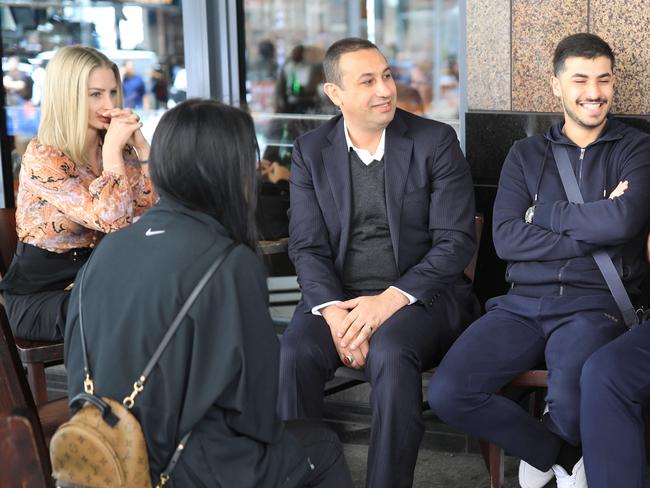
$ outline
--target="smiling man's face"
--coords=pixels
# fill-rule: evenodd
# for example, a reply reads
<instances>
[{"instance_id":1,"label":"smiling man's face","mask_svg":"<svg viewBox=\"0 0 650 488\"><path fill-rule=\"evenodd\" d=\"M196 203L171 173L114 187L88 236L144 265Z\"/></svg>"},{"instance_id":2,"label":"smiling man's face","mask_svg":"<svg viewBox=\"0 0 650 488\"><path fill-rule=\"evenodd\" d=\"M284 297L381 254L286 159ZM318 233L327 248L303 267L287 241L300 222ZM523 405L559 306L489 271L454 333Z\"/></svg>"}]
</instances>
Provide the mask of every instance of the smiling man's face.
<instances>
[{"instance_id":1,"label":"smiling man's face","mask_svg":"<svg viewBox=\"0 0 650 488\"><path fill-rule=\"evenodd\" d=\"M326 93L341 110L349 128L360 130L367 133L383 130L393 119L396 107L396 86L386 59L377 49L364 49L357 51L345 53L339 58L338 65L341 79L340 86L329 82L326 87Z\"/></svg>"},{"instance_id":2,"label":"smiling man's face","mask_svg":"<svg viewBox=\"0 0 650 488\"><path fill-rule=\"evenodd\" d=\"M570 57L565 60L563 68L552 80L553 94L560 98L565 116L565 127L568 132L572 129L582 131L599 133L604 125L613 100L615 75L613 73L610 59L604 55L592 59L580 57Z\"/></svg>"}]
</instances>

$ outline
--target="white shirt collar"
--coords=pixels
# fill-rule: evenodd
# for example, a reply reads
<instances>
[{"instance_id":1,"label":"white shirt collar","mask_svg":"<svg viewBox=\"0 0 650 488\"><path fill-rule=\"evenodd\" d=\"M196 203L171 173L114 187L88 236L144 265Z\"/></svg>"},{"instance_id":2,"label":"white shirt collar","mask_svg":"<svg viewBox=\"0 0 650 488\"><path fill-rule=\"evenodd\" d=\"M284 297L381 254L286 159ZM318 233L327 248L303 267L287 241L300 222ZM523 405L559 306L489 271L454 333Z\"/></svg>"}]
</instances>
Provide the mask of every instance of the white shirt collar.
<instances>
[{"instance_id":1,"label":"white shirt collar","mask_svg":"<svg viewBox=\"0 0 650 488\"><path fill-rule=\"evenodd\" d=\"M344 130L348 152L351 147L359 157L364 164L368 165L376 160L379 161L383 158L385 149L385 137L386 129L383 130L380 141L374 154L370 154L369 151L355 147L350 138L345 120L344 121Z\"/></svg>"}]
</instances>

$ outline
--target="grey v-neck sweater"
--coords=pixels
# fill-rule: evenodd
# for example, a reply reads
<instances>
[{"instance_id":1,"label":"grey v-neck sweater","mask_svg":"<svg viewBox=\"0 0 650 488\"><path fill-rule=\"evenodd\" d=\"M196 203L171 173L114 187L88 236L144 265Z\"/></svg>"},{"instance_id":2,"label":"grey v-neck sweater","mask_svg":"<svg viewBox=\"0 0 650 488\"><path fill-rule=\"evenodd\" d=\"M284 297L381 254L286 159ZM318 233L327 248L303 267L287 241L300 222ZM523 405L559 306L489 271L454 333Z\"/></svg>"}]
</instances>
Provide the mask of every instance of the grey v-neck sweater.
<instances>
[{"instance_id":1,"label":"grey v-neck sweater","mask_svg":"<svg viewBox=\"0 0 650 488\"><path fill-rule=\"evenodd\" d=\"M365 165L354 151L350 151L350 166L352 199L350 237L344 265L343 285L346 291L382 291L392 284L399 276L394 254L388 223L385 194L384 159Z\"/></svg>"}]
</instances>

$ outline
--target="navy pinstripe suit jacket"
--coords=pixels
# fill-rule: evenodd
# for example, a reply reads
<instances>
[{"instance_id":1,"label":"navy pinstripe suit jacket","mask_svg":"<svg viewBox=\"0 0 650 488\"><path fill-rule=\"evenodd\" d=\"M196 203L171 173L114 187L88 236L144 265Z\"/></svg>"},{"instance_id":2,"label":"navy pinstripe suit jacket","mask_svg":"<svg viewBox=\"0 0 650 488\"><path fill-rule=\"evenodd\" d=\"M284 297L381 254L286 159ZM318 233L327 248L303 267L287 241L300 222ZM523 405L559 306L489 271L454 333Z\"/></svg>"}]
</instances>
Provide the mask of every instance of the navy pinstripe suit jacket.
<instances>
[{"instance_id":1,"label":"navy pinstripe suit jacket","mask_svg":"<svg viewBox=\"0 0 650 488\"><path fill-rule=\"evenodd\" d=\"M463 270L471 258L476 246L474 234L474 193L469 167L460 149L455 131L448 125L416 116L398 109L392 122L387 126L385 142L385 188L387 215L393 248L400 275L394 285L414 296L426 306L432 306L436 298L453 290L453 285L461 282ZM294 146L290 184L289 254L294 263L303 296L303 306L306 310L328 301L345 299L341 281L349 237L351 216L351 185L349 157L344 131L343 117L339 114L320 127L299 137Z\"/></svg>"}]
</instances>

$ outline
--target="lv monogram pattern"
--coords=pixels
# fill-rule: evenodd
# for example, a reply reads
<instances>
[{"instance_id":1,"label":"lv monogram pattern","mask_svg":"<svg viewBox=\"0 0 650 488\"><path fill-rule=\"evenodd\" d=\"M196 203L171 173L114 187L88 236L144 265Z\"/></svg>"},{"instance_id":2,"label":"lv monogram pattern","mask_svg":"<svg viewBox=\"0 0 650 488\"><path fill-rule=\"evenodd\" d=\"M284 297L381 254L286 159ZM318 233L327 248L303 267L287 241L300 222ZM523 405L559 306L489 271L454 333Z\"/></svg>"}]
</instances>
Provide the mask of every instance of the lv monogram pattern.
<instances>
[{"instance_id":1,"label":"lv monogram pattern","mask_svg":"<svg viewBox=\"0 0 650 488\"><path fill-rule=\"evenodd\" d=\"M102 419L100 410L88 403L57 430L50 443L50 454L53 470L53 476L61 486L80 486L92 488L151 488L148 458L144 436L139 422L122 404L112 399L101 398L110 405L114 414L120 419L113 428Z\"/></svg>"}]
</instances>

